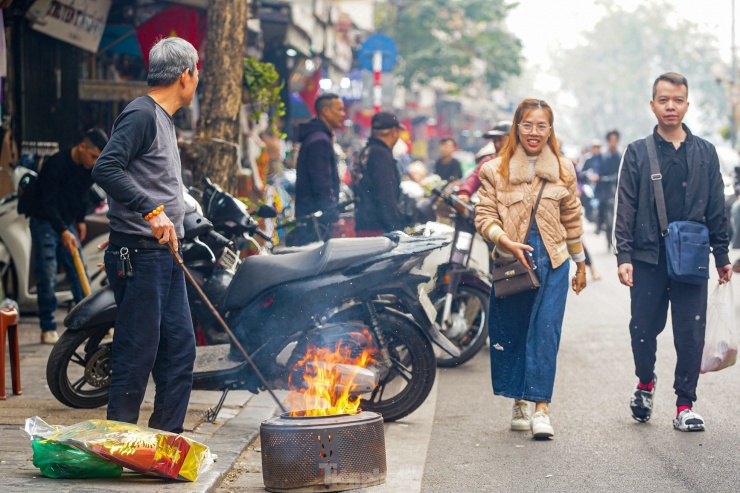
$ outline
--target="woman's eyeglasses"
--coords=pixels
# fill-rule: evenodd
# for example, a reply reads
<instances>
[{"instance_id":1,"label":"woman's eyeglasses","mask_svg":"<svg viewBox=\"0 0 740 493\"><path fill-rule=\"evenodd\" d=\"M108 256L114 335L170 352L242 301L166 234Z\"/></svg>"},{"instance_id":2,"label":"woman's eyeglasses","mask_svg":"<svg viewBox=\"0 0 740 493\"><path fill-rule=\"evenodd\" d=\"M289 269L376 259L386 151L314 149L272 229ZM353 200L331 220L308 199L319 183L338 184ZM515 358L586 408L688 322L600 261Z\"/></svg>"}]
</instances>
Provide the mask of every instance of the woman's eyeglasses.
<instances>
[{"instance_id":1,"label":"woman's eyeglasses","mask_svg":"<svg viewBox=\"0 0 740 493\"><path fill-rule=\"evenodd\" d=\"M528 122L517 124L522 133L526 135L532 134L535 129L538 134L545 134L552 127L542 123L537 125L533 125Z\"/></svg>"}]
</instances>

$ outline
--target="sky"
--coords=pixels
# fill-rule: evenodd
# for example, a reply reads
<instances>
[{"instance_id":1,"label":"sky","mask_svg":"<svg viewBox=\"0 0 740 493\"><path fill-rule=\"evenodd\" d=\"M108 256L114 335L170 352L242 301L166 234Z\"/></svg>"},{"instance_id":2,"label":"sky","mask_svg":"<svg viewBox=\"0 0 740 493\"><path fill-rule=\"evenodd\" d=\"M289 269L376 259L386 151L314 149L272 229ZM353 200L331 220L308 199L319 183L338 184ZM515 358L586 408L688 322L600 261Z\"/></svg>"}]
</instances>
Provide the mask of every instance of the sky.
<instances>
[{"instance_id":1,"label":"sky","mask_svg":"<svg viewBox=\"0 0 740 493\"><path fill-rule=\"evenodd\" d=\"M606 12L602 1L586 0L518 0L518 5L510 12L507 22L509 29L521 39L523 44L523 53L528 67L548 70L550 51L570 47L582 42L581 33L590 29ZM732 2L736 1L736 43L740 45L740 30L737 25L740 24L740 1L734 0L673 0L667 4L674 11L666 13L690 20L698 24L701 30L712 33L719 39L721 56L729 65L731 49L732 13ZM652 2L656 0L616 0L625 10L633 10L638 4ZM555 83L550 77L542 76L536 82L536 87L552 90Z\"/></svg>"}]
</instances>

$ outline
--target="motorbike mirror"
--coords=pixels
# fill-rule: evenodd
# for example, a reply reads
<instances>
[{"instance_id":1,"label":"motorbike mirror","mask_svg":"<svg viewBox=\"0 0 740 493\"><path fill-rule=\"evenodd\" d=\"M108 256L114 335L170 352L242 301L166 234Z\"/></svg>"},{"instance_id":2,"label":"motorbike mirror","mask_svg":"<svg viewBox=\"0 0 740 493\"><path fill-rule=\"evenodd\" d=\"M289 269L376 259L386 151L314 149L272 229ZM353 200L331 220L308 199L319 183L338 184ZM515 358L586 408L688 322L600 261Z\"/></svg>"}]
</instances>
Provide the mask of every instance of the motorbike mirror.
<instances>
[{"instance_id":1,"label":"motorbike mirror","mask_svg":"<svg viewBox=\"0 0 740 493\"><path fill-rule=\"evenodd\" d=\"M209 188L213 189L217 191L222 191L222 190L219 186L215 184L207 177L203 177L202 182L204 186L204 188Z\"/></svg>"},{"instance_id":2,"label":"motorbike mirror","mask_svg":"<svg viewBox=\"0 0 740 493\"><path fill-rule=\"evenodd\" d=\"M277 211L272 207L263 203L254 214L262 218L273 218L277 217Z\"/></svg>"}]
</instances>

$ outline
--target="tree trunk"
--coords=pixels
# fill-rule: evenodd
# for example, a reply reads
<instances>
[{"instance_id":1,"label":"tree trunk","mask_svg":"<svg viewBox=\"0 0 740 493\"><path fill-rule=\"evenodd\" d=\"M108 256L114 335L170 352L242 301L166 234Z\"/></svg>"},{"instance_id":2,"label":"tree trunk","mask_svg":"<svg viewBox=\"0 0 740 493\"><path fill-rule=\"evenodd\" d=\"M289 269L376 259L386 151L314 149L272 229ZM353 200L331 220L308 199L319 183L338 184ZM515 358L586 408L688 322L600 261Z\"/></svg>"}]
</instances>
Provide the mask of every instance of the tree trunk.
<instances>
[{"instance_id":1,"label":"tree trunk","mask_svg":"<svg viewBox=\"0 0 740 493\"><path fill-rule=\"evenodd\" d=\"M202 178L207 177L229 192L236 192L237 173L241 165L239 161L239 121L238 116L241 104L243 69L243 61L246 51L246 35L248 12L248 0L209 0L205 52L200 80L203 84L203 95L196 134L192 144L182 146L181 155L183 166L192 171L195 186L200 187Z\"/></svg>"}]
</instances>

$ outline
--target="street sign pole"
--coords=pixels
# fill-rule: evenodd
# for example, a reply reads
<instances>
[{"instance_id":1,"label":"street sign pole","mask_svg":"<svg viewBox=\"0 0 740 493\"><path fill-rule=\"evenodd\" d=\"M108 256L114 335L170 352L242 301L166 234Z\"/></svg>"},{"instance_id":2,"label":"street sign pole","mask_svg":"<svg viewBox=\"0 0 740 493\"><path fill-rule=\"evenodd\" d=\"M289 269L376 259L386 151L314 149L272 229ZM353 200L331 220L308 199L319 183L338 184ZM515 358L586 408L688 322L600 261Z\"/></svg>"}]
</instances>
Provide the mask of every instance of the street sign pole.
<instances>
[{"instance_id":1,"label":"street sign pole","mask_svg":"<svg viewBox=\"0 0 740 493\"><path fill-rule=\"evenodd\" d=\"M398 49L394 41L386 35L377 33L369 36L362 45L358 53L360 65L363 69L373 72L373 92L372 96L374 111L376 113L380 111L382 106L382 99L381 78L383 72L390 72L396 64L398 55Z\"/></svg>"},{"instance_id":2,"label":"street sign pole","mask_svg":"<svg viewBox=\"0 0 740 493\"><path fill-rule=\"evenodd\" d=\"M383 53L380 51L375 51L372 58L374 81L373 92L374 108L374 112L377 113L381 110L382 102L382 96L381 79L383 59Z\"/></svg>"}]
</instances>

